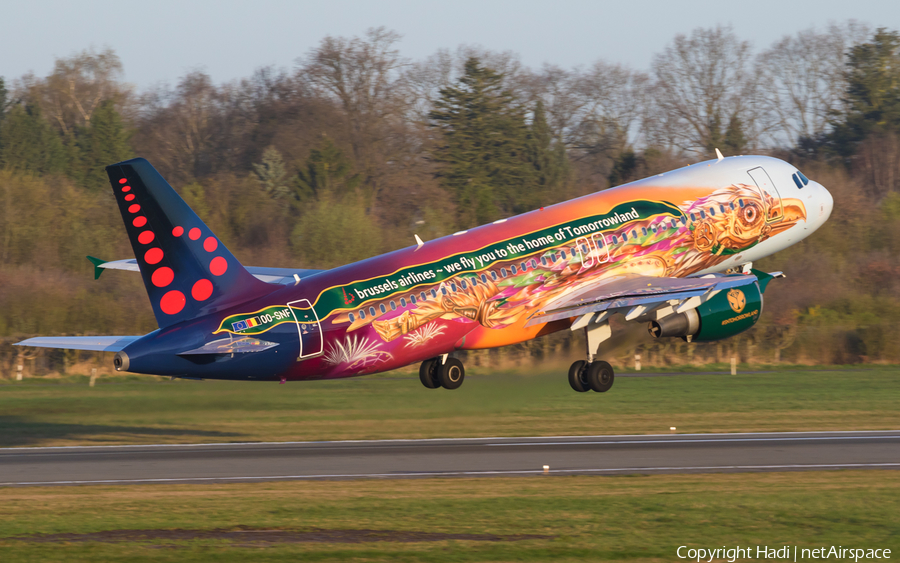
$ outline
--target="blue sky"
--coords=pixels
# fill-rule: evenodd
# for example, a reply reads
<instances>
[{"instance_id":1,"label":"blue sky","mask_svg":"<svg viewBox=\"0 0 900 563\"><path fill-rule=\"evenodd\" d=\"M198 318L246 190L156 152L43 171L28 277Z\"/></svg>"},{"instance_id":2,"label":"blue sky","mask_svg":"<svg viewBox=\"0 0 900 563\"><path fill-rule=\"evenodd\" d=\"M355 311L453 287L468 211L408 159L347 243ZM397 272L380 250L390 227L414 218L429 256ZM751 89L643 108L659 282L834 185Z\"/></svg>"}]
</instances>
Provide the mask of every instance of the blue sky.
<instances>
[{"instance_id":1,"label":"blue sky","mask_svg":"<svg viewBox=\"0 0 900 563\"><path fill-rule=\"evenodd\" d=\"M73 1L19 0L2 7L3 30L0 34L0 76L13 79L29 71L44 77L52 68L54 59L90 47L113 47L123 61L127 81L143 88L161 83L174 83L187 71L202 69L219 82L250 75L255 68L268 65L289 67L326 35L345 36L361 35L368 27L384 26L404 36L399 45L402 55L419 60L442 48L454 48L461 44L478 44L491 49L516 51L527 66L538 67L546 62L566 67L589 64L598 58L646 70L654 53L658 52L678 33L688 33L695 28L730 23L738 34L760 50L783 36L815 25L822 29L830 22L854 18L871 26L900 30L900 3L896 0L811 1L755 0L743 3L711 0L661 1L467 0L431 1L389 0L367 1L333 0L304 1L154 0L150 2L87 0Z\"/></svg>"}]
</instances>

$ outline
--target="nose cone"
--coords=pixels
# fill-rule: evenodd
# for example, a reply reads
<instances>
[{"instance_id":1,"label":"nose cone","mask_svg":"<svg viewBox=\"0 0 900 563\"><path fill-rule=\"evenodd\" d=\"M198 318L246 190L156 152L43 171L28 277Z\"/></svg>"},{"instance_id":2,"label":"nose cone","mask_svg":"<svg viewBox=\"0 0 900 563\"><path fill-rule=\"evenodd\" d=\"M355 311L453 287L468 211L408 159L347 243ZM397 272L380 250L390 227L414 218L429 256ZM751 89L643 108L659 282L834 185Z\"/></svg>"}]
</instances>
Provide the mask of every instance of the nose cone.
<instances>
[{"instance_id":1,"label":"nose cone","mask_svg":"<svg viewBox=\"0 0 900 563\"><path fill-rule=\"evenodd\" d=\"M820 184L815 183L815 195L813 200L814 206L810 211L816 230L823 225L829 218L832 212L834 202L833 197L827 189Z\"/></svg>"}]
</instances>

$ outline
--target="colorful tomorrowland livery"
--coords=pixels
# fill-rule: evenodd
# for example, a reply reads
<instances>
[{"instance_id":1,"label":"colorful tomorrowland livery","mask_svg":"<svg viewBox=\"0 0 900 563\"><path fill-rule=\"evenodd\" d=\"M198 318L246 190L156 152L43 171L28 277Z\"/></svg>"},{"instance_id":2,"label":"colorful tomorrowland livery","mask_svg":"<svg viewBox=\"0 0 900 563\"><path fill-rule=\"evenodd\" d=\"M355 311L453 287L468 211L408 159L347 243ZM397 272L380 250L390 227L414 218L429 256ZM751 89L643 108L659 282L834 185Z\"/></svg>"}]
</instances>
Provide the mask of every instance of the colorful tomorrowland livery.
<instances>
[{"instance_id":1,"label":"colorful tomorrowland livery","mask_svg":"<svg viewBox=\"0 0 900 563\"><path fill-rule=\"evenodd\" d=\"M613 315L648 324L650 335L700 341L724 339L754 326L763 310L763 294L772 275L751 268L753 262L805 239L829 218L833 201L827 190L789 164L773 158L754 156L719 158L429 241L356 263L325 271L243 267L147 161L135 158L106 168L136 257L108 263L93 258L97 277L104 268L140 271L160 329L143 336L31 338L19 345L113 351L117 370L179 377L283 381L347 377L375 373L421 362L420 379L427 388L458 388L465 370L453 351L507 346L561 330L586 331L587 357L571 366L568 381L576 391L608 391L615 377L609 364L600 359L603 344L613 334L609 321Z\"/></svg>"}]
</instances>

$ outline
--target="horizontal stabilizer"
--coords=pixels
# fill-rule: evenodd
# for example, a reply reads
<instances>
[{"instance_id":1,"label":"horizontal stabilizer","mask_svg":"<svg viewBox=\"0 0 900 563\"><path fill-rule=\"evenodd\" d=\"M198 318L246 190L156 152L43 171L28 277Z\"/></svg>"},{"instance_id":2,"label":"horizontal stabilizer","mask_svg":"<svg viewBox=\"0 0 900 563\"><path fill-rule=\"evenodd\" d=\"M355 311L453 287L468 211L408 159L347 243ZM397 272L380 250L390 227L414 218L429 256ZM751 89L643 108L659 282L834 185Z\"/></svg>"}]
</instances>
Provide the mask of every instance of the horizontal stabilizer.
<instances>
[{"instance_id":1,"label":"horizontal stabilizer","mask_svg":"<svg viewBox=\"0 0 900 563\"><path fill-rule=\"evenodd\" d=\"M179 353L180 356L191 355L228 354L260 352L278 346L278 343L269 342L252 338L241 338L239 339L227 338L222 339L210 342L199 348Z\"/></svg>"},{"instance_id":2,"label":"horizontal stabilizer","mask_svg":"<svg viewBox=\"0 0 900 563\"><path fill-rule=\"evenodd\" d=\"M246 266L245 269L252 275L258 279L267 283L287 285L296 283L298 278L303 279L325 271L326 270L280 268ZM138 263L136 259L126 259L106 262L92 257L87 257L95 266L95 272L105 269L140 272ZM95 279L99 277L99 274L95 273Z\"/></svg>"},{"instance_id":3,"label":"horizontal stabilizer","mask_svg":"<svg viewBox=\"0 0 900 563\"><path fill-rule=\"evenodd\" d=\"M119 352L131 343L143 337L141 336L85 336L81 337L37 337L28 339L15 344L20 346L96 351Z\"/></svg>"}]
</instances>

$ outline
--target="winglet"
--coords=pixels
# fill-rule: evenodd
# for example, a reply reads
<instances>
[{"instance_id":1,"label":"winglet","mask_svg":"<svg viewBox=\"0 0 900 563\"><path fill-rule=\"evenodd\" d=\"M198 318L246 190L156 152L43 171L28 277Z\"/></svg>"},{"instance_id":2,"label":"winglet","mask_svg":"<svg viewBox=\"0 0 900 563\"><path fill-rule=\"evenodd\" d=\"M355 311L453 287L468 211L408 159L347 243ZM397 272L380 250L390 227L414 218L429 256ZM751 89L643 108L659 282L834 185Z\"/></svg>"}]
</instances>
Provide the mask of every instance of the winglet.
<instances>
[{"instance_id":1,"label":"winglet","mask_svg":"<svg viewBox=\"0 0 900 563\"><path fill-rule=\"evenodd\" d=\"M424 245L424 243L420 237L416 234L414 236L417 244L417 248L419 248Z\"/></svg>"},{"instance_id":2,"label":"winglet","mask_svg":"<svg viewBox=\"0 0 900 563\"><path fill-rule=\"evenodd\" d=\"M100 266L108 262L107 261L91 256L87 256L87 259L93 264L94 268L94 279L97 280L105 269Z\"/></svg>"},{"instance_id":3,"label":"winglet","mask_svg":"<svg viewBox=\"0 0 900 563\"><path fill-rule=\"evenodd\" d=\"M715 152L717 157L717 161L721 161L725 158L724 157L721 152L717 147L715 150Z\"/></svg>"}]
</instances>

